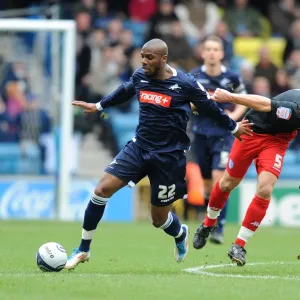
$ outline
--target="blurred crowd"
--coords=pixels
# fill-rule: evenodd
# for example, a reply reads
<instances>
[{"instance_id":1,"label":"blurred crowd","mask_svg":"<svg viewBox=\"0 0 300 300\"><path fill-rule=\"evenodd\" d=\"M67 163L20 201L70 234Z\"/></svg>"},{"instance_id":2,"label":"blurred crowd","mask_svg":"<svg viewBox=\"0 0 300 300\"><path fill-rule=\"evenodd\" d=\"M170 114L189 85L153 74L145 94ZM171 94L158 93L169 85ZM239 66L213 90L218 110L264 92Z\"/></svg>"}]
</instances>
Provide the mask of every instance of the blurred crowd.
<instances>
[{"instance_id":1,"label":"blurred crowd","mask_svg":"<svg viewBox=\"0 0 300 300\"><path fill-rule=\"evenodd\" d=\"M230 1L188 0L121 0L117 1L101 0L82 0L75 2L63 3L52 1L55 5L60 5L60 18L65 19L75 19L77 28L76 51L76 99L92 102L97 102L115 89L123 82L128 80L133 72L140 66L140 49L145 41L157 37L165 40L169 47L169 65L188 72L202 63L202 40L209 35L217 35L223 40L225 52L224 64L241 75L249 93L256 93L267 97L271 97L292 88L300 88L300 4L295 0L261 1L235 0ZM21 140L20 125L25 113L34 110L40 119L37 134L51 130L51 122L49 116L37 104L26 79L26 65L17 62L13 64L1 64L1 67L10 68L6 73L1 70L0 91L0 142ZM103 128L99 137L115 153L124 143L122 139L118 142L118 130L115 129L114 118L103 121L98 118L87 120L85 115L75 110L75 130L84 134L92 129L94 123L100 123ZM257 51L259 59L254 62L234 51L235 39L242 38L259 38L261 42ZM135 99L111 110L110 115L135 116L132 123L127 126L133 132L137 121L138 111ZM270 38L284 40L284 48L277 60L273 60L272 49L266 41ZM297 148L299 143L295 142L293 147Z\"/></svg>"}]
</instances>

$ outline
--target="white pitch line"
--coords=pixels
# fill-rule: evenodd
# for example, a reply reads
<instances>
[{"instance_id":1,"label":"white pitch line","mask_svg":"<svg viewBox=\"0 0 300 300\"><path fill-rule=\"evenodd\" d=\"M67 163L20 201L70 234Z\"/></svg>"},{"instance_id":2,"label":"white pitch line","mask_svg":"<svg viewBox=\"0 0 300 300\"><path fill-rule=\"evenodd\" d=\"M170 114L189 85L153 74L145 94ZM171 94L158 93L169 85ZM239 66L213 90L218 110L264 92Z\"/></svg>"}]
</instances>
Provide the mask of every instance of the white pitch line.
<instances>
[{"instance_id":1,"label":"white pitch line","mask_svg":"<svg viewBox=\"0 0 300 300\"><path fill-rule=\"evenodd\" d=\"M184 271L189 273L214 277L236 278L257 279L273 279L294 280L300 280L300 276L291 276L265 275L250 275L232 274L213 273L215 272L205 271L207 270L220 268L225 267L236 267L235 265L231 264L219 264L217 265L208 265L184 269ZM248 263L247 266L266 265L276 265L297 264L299 262L258 262L256 263Z\"/></svg>"}]
</instances>

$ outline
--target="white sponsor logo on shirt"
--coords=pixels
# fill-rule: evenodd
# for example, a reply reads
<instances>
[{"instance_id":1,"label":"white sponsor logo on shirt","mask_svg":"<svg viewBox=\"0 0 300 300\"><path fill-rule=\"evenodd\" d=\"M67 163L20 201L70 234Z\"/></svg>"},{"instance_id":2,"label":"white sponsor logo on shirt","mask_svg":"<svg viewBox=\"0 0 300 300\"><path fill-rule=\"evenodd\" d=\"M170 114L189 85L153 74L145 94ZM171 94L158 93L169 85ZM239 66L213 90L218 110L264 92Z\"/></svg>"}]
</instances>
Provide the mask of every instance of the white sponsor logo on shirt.
<instances>
[{"instance_id":1,"label":"white sponsor logo on shirt","mask_svg":"<svg viewBox=\"0 0 300 300\"><path fill-rule=\"evenodd\" d=\"M289 120L292 114L292 110L290 108L284 107L281 107L277 108L276 114L278 118L282 119Z\"/></svg>"}]
</instances>

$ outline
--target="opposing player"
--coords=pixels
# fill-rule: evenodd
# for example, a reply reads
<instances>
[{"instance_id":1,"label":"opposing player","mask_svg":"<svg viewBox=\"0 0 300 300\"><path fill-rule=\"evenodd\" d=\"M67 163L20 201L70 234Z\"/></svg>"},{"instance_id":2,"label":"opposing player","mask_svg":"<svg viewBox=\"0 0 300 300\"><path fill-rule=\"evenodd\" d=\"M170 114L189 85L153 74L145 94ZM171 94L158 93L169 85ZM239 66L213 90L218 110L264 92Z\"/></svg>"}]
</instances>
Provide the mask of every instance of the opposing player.
<instances>
[{"instance_id":1,"label":"opposing player","mask_svg":"<svg viewBox=\"0 0 300 300\"><path fill-rule=\"evenodd\" d=\"M167 46L162 40L154 39L146 43L141 50L142 67L135 72L130 81L120 86L116 91L104 98L96 104L74 101L73 105L82 107L86 113L93 113L129 100L132 96L137 95L140 103L139 122L136 131L136 136L126 145L105 170L105 174L96 187L93 195L86 209L83 223L82 238L80 245L69 258L65 268L73 269L81 262L88 260L90 256L90 245L97 226L102 217L106 204L114 193L126 185L133 187L144 177L148 175L151 185L151 213L153 225L174 238L175 242L175 258L177 262L182 262L188 251L188 227L181 224L177 216L170 211L172 202L186 195L185 173L186 163L185 151L189 149L189 139L186 133L186 127L191 112L190 101L201 111L206 111L207 115L219 121L221 125L237 137L244 133L251 134L246 121L238 124L227 116L214 101L210 100L204 88L198 83L192 75L177 71L166 64L168 52Z\"/></svg>"},{"instance_id":2,"label":"opposing player","mask_svg":"<svg viewBox=\"0 0 300 300\"><path fill-rule=\"evenodd\" d=\"M252 136L243 136L243 142L235 141L231 150L225 173L213 188L209 201L208 213L203 223L195 235L194 238L201 248L205 246L207 239L217 220L219 212L224 206L231 192L240 182L246 173L252 161L254 160L258 176L258 182L255 196L248 208L242 224L241 228L235 241L228 253L229 257L240 266L245 265L246 261L245 257L246 253L245 246L248 241L254 234L264 217L270 202L273 189L276 182L280 174L285 154L290 142L296 135L297 131L300 127L300 90L290 90L271 99L256 95L245 95L233 94L225 90L217 89L213 95L213 99L221 103L225 101L247 106L252 109L245 115L247 119L254 124L253 129L254 132Z\"/></svg>"},{"instance_id":3,"label":"opposing player","mask_svg":"<svg viewBox=\"0 0 300 300\"><path fill-rule=\"evenodd\" d=\"M225 171L229 153L233 144L234 138L225 128L217 124L215 120L208 117L205 112L195 111L196 114L192 117L192 127L194 135L194 140L192 144L192 148L196 161L199 165L204 182L204 186L207 202L213 186L218 181ZM236 74L230 71L221 63L224 56L223 44L221 38L214 36L210 36L204 41L204 45L202 57L205 63L191 72L202 86L212 95L217 88L222 88L234 93L246 93L245 87L240 77ZM226 204L220 213L218 220L218 227L214 230L210 236L210 240L214 243L219 244L223 243L223 229L226 219L227 206ZM234 105L230 103L219 103L219 107L225 111L235 121L240 119L244 116L247 107L239 105ZM193 247L197 248L199 246L195 243Z\"/></svg>"}]
</instances>

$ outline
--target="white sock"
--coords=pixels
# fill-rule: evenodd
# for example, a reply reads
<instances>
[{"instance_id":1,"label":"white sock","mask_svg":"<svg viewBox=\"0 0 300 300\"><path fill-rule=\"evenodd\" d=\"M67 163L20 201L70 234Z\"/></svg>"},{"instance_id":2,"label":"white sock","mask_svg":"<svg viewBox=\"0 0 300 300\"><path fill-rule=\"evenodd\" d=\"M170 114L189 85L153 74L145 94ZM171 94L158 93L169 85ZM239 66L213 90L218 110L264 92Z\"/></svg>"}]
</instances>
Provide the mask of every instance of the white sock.
<instances>
[{"instance_id":1,"label":"white sock","mask_svg":"<svg viewBox=\"0 0 300 300\"><path fill-rule=\"evenodd\" d=\"M249 239L253 236L255 232L243 226L240 229L239 233L238 234L237 238L242 240L246 242L248 242Z\"/></svg>"},{"instance_id":2,"label":"white sock","mask_svg":"<svg viewBox=\"0 0 300 300\"><path fill-rule=\"evenodd\" d=\"M93 237L95 233L95 230L92 230L88 231L84 229L82 229L82 239L87 240L92 240Z\"/></svg>"},{"instance_id":3,"label":"white sock","mask_svg":"<svg viewBox=\"0 0 300 300\"><path fill-rule=\"evenodd\" d=\"M207 212L207 216L211 219L217 219L221 211L222 210L215 210L211 209L208 205Z\"/></svg>"}]
</instances>

